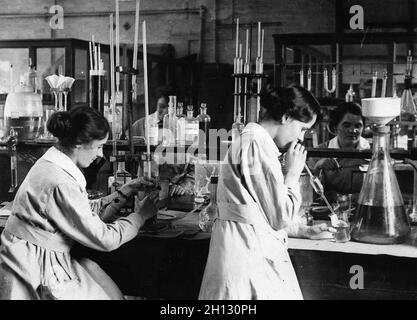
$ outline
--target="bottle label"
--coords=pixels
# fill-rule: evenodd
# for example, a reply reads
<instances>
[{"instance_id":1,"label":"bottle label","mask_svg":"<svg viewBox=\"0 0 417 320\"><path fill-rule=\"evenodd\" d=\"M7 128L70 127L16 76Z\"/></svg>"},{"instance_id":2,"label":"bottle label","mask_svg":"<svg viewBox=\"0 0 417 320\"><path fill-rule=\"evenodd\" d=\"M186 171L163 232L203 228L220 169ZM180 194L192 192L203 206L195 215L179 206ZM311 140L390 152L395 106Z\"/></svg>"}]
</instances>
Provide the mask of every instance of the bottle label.
<instances>
[{"instance_id":1,"label":"bottle label","mask_svg":"<svg viewBox=\"0 0 417 320\"><path fill-rule=\"evenodd\" d=\"M198 122L196 123L186 123L185 128L185 139L187 143L194 143L196 140L198 136L199 132L199 126Z\"/></svg>"},{"instance_id":2,"label":"bottle label","mask_svg":"<svg viewBox=\"0 0 417 320\"><path fill-rule=\"evenodd\" d=\"M177 142L181 143L182 144L184 143L185 135L185 123L184 118L182 118L178 120L177 125L177 129L176 138Z\"/></svg>"},{"instance_id":3,"label":"bottle label","mask_svg":"<svg viewBox=\"0 0 417 320\"><path fill-rule=\"evenodd\" d=\"M149 140L151 145L155 145L158 144L158 131L159 131L157 126L150 126L149 131Z\"/></svg>"}]
</instances>

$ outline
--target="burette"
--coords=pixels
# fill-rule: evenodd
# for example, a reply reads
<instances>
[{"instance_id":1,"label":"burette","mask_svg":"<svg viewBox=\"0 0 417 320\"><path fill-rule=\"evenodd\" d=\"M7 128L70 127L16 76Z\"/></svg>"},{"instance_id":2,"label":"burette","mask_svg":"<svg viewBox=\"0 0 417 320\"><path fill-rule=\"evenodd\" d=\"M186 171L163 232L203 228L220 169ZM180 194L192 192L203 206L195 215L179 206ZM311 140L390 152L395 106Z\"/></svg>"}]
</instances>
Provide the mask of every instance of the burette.
<instances>
[{"instance_id":1,"label":"burette","mask_svg":"<svg viewBox=\"0 0 417 320\"><path fill-rule=\"evenodd\" d=\"M117 150L116 129L116 125L117 117L116 119L115 86L115 79L114 81L115 76L114 55L114 45L113 22L113 14L110 14L110 58L111 86L111 90L110 107L112 115L112 153L114 158L113 165L113 170L114 180L116 184L117 178L117 163L116 159L117 155Z\"/></svg>"}]
</instances>

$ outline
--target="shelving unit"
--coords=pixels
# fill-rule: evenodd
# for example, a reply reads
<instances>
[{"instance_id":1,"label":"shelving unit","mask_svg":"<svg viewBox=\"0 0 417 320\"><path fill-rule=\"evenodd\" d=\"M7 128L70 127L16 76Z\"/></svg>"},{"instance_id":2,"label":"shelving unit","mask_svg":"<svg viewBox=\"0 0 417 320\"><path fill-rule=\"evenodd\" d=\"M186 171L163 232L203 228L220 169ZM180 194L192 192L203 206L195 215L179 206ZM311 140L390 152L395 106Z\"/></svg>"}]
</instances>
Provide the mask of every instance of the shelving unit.
<instances>
[{"instance_id":1,"label":"shelving unit","mask_svg":"<svg viewBox=\"0 0 417 320\"><path fill-rule=\"evenodd\" d=\"M29 58L37 71L41 73L43 85L43 104L54 105L53 95L49 92L49 86L45 80L46 76L57 73L60 65L64 75L72 77L76 79L71 91L68 96L68 106L89 105L89 68L90 70L88 51L89 42L84 40L69 38L67 39L30 39L0 40L0 60L9 61L14 61L18 55L19 70L27 70ZM192 81L195 70L195 58L191 57L176 59L172 45L150 45L148 49L148 55L150 87L154 89L166 83L177 83L176 74L179 67L180 72L191 73L181 84L185 87L184 92L192 85ZM104 70L109 70L109 44L100 44L104 66ZM121 44L120 51L121 63L128 66L132 66L133 50L132 46L127 46L127 63L123 63L123 44ZM104 81L105 91L109 92L109 72L106 72ZM0 97L0 104L3 104L8 92L4 92ZM19 80L17 70L14 83ZM141 51L138 55L138 60L142 59ZM19 49L25 50L16 55ZM123 89L123 81L121 81L121 92ZM158 52L162 54L156 54L151 52Z\"/></svg>"},{"instance_id":2,"label":"shelving unit","mask_svg":"<svg viewBox=\"0 0 417 320\"><path fill-rule=\"evenodd\" d=\"M405 57L411 44L415 43L417 34L413 32L367 32L365 37L363 33L353 33L335 33L295 34L273 34L275 49L275 66L274 71L275 85L284 86L288 84L286 75L288 70L295 73L303 67L306 75L306 68L310 67L315 75L312 80L317 84L312 92L319 98L323 98L322 91L322 80L319 76L325 66L332 66L336 68L337 78L337 85L335 93L329 96L336 99L345 97L344 85L349 87L349 83L343 83L343 73L347 72L346 67L353 64L352 59L357 60L356 64L368 65L376 64L384 64L388 74L386 96L393 96L394 76L400 76L394 69L405 64ZM364 50L368 45L371 50L375 45L382 49L383 53L376 52L371 55L358 54L357 50ZM369 80L373 75L362 72ZM293 57L288 57L291 51ZM299 69L294 70L295 66Z\"/></svg>"}]
</instances>

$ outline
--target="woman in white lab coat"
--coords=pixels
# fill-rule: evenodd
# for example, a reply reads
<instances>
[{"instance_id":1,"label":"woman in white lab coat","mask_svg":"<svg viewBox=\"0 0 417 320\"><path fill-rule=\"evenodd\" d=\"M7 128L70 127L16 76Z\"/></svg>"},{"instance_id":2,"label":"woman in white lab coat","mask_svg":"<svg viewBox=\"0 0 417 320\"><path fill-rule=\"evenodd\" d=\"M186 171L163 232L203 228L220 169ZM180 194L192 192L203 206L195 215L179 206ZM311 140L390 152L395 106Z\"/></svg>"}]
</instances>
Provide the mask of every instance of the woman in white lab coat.
<instances>
[{"instance_id":1,"label":"woman in white lab coat","mask_svg":"<svg viewBox=\"0 0 417 320\"><path fill-rule=\"evenodd\" d=\"M324 224L317 227L298 226L293 222L299 210L301 198L299 188L299 180L306 158L306 152L303 146L297 143L297 139L303 139L305 131L313 126L320 111L320 106L314 97L306 90L300 87L285 88L264 90L261 94L261 104L262 110L259 123L249 123L243 130L239 139L232 144L221 167L217 194L219 211L219 215L214 224L212 233L208 258L198 299L302 299L302 294L287 249L287 235L299 237L313 237L328 228ZM288 147L287 156L287 175L283 176L278 158L281 154L276 145L281 148Z\"/></svg>"},{"instance_id":2,"label":"woman in white lab coat","mask_svg":"<svg viewBox=\"0 0 417 320\"><path fill-rule=\"evenodd\" d=\"M22 183L14 199L12 211L1 237L0 256L0 299L119 299L123 297L119 289L98 265L87 259L78 261L71 256L70 250L74 242L100 251L111 251L134 238L145 221L156 213L155 203L157 195L153 194L145 198L138 206L138 212L134 212L125 217L115 215L118 209L137 191L155 187L154 180L140 179L123 186L115 195L106 198L108 203L102 219L91 210L86 190L86 181L80 168L86 168L98 157L103 156L102 149L108 137L109 125L106 119L94 109L86 107L79 107L66 112L56 112L50 119L47 125L48 130L58 139L56 146L50 148L33 166Z\"/></svg>"}]
</instances>

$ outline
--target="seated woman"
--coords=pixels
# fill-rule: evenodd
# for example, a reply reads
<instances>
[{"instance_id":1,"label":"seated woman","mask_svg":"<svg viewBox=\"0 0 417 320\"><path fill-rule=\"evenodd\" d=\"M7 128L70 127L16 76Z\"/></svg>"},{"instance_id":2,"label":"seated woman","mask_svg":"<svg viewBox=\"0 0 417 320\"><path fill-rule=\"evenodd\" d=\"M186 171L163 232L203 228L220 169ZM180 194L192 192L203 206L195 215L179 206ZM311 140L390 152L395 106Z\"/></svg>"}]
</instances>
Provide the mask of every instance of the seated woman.
<instances>
[{"instance_id":1,"label":"seated woman","mask_svg":"<svg viewBox=\"0 0 417 320\"><path fill-rule=\"evenodd\" d=\"M343 194L352 194L359 193L361 189L364 176L361 172L366 173L368 161L364 159L353 159L345 158L341 159L331 158L323 158L321 159L310 159L308 163L313 170L315 174L321 178L327 196L333 201L336 199L336 193ZM358 150L371 149L367 140L361 136L363 131L365 120L362 114L360 105L352 102L345 102L338 106L331 116L329 126L330 132L335 132L336 136L330 140L319 145L318 148L345 149L350 150L354 149Z\"/></svg>"},{"instance_id":2,"label":"seated woman","mask_svg":"<svg viewBox=\"0 0 417 320\"><path fill-rule=\"evenodd\" d=\"M78 107L66 112L56 112L48 121L47 128L58 140L56 146L50 148L33 166L22 183L14 199L12 211L1 237L0 256L0 299L122 299L123 295L111 279L94 263L87 259L77 260L71 255L70 250L75 242L96 250L110 251L115 249L134 238L147 219L156 214L157 192L153 191L138 204L136 211L124 217L115 215L128 198L139 190L155 189L155 182L151 179L141 178L121 187L117 194L107 198L108 202L101 218L91 210L86 190L86 180L80 169L88 167L96 158L103 156L102 149L107 140L109 132L109 124L101 114L89 107Z\"/></svg>"}]
</instances>

